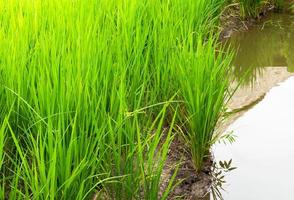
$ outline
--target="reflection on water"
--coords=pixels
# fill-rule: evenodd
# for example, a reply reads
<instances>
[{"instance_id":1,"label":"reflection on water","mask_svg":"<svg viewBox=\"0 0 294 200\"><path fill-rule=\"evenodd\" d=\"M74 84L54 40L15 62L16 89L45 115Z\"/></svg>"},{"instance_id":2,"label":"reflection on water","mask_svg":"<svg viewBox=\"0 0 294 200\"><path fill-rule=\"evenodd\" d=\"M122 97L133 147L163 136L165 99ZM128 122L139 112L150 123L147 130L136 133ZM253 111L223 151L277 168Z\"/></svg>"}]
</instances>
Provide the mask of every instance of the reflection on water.
<instances>
[{"instance_id":1,"label":"reflection on water","mask_svg":"<svg viewBox=\"0 0 294 200\"><path fill-rule=\"evenodd\" d=\"M216 160L226 160L233 159L233 164L238 168L226 175L225 179L227 183L223 188L227 191L222 193L223 200L293 200L294 185L292 182L294 178L294 76L290 78L278 86L271 89L260 102L229 126L228 131L233 131L237 138L236 142L231 145L216 144L214 148L214 152ZM256 89L256 84L265 85L260 88L267 88L262 90L264 93L277 82L287 79L288 75L282 72L280 67L285 67L290 72L294 72L294 16L287 14L272 14L261 23L251 28L246 32L236 34L226 42L234 48L238 48L234 63L235 74L237 78L243 77L244 73L250 70L249 76L246 77L245 85L250 83L251 89L246 92L245 96L242 92L238 97L236 102L240 101L242 105L242 94L245 101L255 99L249 97L260 96ZM275 81L269 81L270 78Z\"/></svg>"},{"instance_id":2,"label":"reflection on water","mask_svg":"<svg viewBox=\"0 0 294 200\"><path fill-rule=\"evenodd\" d=\"M294 16L289 14L277 14L273 13L267 17L260 23L250 28L248 31L236 34L226 41L228 43L235 49L239 49L237 53L234 61L235 71L236 76L239 77L245 73L248 69L252 70L250 76L248 76L247 81L248 82L256 77L256 75L261 74L263 70L263 67L284 66L287 66L289 72L294 72Z\"/></svg>"},{"instance_id":3,"label":"reflection on water","mask_svg":"<svg viewBox=\"0 0 294 200\"><path fill-rule=\"evenodd\" d=\"M222 193L225 200L259 200L263 199L270 200L293 200L293 196L294 186L293 182L294 178L294 121L294 77L291 77L279 86L272 88L262 101L233 123L228 130L233 130L238 137L236 142L231 145L223 145L219 144L215 146L215 155L217 159L229 159L233 158L234 163L238 168L227 175L225 178L228 183L225 187L226 191Z\"/></svg>"}]
</instances>

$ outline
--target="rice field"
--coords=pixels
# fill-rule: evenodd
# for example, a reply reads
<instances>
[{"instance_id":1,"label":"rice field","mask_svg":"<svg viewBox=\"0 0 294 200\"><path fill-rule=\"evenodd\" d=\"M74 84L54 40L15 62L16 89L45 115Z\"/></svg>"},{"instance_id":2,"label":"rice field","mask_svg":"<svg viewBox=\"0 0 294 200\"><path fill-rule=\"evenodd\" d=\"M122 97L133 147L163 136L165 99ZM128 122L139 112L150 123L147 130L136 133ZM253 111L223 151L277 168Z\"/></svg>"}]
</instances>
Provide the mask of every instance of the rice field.
<instances>
[{"instance_id":1,"label":"rice field","mask_svg":"<svg viewBox=\"0 0 294 200\"><path fill-rule=\"evenodd\" d=\"M89 0L1 0L0 7L0 175L0 199L127 199L167 199L177 180L171 179L164 191L160 191L161 175L174 137L181 137L185 141L192 157L196 173L202 168L203 162L210 153L210 146L219 138L216 128L224 117L227 102L232 94L230 87L233 51L224 51L218 40L219 17L229 2L224 0Z\"/></svg>"}]
</instances>

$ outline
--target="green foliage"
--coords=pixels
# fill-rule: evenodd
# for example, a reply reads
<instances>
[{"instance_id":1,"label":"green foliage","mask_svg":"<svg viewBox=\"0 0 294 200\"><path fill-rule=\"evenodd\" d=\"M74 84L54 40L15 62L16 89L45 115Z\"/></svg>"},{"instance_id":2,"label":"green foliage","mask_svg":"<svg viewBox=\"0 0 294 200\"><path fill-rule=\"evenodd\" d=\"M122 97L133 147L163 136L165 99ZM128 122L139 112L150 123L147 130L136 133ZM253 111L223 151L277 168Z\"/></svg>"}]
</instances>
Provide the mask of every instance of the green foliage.
<instances>
[{"instance_id":1,"label":"green foliage","mask_svg":"<svg viewBox=\"0 0 294 200\"><path fill-rule=\"evenodd\" d=\"M232 55L229 54L224 56L222 53L216 55L214 49L216 48L214 39L210 38L204 45L200 39L198 40L196 53L188 50L187 49L185 56L179 59L178 65L180 66L181 74L182 78L180 81L182 95L186 102L186 113L181 118L185 120L183 131L187 143L191 151L192 157L197 171L201 170L203 162L210 154L209 150L218 136L216 132L217 123L220 123L225 112L225 106L227 101L231 96L229 90L231 70L230 62L231 62Z\"/></svg>"},{"instance_id":2,"label":"green foliage","mask_svg":"<svg viewBox=\"0 0 294 200\"><path fill-rule=\"evenodd\" d=\"M240 0L240 11L241 17L258 17L261 10L265 4L265 1L261 0Z\"/></svg>"},{"instance_id":3,"label":"green foliage","mask_svg":"<svg viewBox=\"0 0 294 200\"><path fill-rule=\"evenodd\" d=\"M270 5L274 5L276 9L281 10L285 5L285 0L238 0L238 2L240 5L240 13L241 17L245 18L246 17L259 17L259 15L266 6L270 4Z\"/></svg>"},{"instance_id":4,"label":"green foliage","mask_svg":"<svg viewBox=\"0 0 294 200\"><path fill-rule=\"evenodd\" d=\"M228 86L231 57L215 51L218 47L215 33L219 15L224 4L225 0L176 0L172 1L146 0L111 0L107 1L57 0L32 0L23 1L12 0L0 2L0 87L1 121L0 156L1 178L0 195L15 199L91 199L96 198L127 199L158 199L162 172L173 135L172 131L175 123L181 123L197 170L199 170L214 140L215 126L220 119L228 96ZM161 198L166 199L171 188L171 183ZM178 114L171 107L180 108ZM163 131L167 123L168 129Z\"/></svg>"}]
</instances>

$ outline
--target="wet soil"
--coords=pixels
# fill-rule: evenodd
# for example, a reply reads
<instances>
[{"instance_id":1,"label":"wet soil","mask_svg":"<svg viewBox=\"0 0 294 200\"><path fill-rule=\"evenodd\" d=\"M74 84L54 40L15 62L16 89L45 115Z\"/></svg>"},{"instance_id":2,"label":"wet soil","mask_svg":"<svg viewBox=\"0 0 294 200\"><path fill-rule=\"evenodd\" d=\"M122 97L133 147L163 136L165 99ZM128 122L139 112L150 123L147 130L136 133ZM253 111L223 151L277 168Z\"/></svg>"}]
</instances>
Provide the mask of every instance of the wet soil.
<instances>
[{"instance_id":1,"label":"wet soil","mask_svg":"<svg viewBox=\"0 0 294 200\"><path fill-rule=\"evenodd\" d=\"M221 22L220 30L221 34L220 35L220 39L221 41L225 39L230 38L234 33L247 31L251 27L257 23L269 13L275 11L277 11L273 5L266 5L261 11L259 15L255 18L242 18L240 15L240 9L238 5L233 5L226 8L221 16L220 20Z\"/></svg>"},{"instance_id":2,"label":"wet soil","mask_svg":"<svg viewBox=\"0 0 294 200\"><path fill-rule=\"evenodd\" d=\"M164 191L175 172L176 172L175 182L178 182L174 189L167 199L175 199L196 200L205 198L209 192L210 187L212 183L211 172L211 167L213 163L213 159L210 157L205 160L204 166L200 173L196 173L194 165L193 165L191 156L188 152L183 140L178 136L171 145L167 160L166 165L163 171L162 176L163 183L160 190Z\"/></svg>"}]
</instances>

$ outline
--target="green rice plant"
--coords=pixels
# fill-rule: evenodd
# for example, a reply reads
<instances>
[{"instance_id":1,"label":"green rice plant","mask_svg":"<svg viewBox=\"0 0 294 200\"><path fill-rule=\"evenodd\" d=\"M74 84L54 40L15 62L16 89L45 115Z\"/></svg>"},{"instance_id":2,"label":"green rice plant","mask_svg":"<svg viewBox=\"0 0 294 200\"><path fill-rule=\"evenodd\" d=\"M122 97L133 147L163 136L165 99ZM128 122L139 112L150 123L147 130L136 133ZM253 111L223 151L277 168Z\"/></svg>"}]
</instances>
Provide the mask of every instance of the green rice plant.
<instances>
[{"instance_id":1,"label":"green rice plant","mask_svg":"<svg viewBox=\"0 0 294 200\"><path fill-rule=\"evenodd\" d=\"M253 18L259 17L260 13L264 10L262 9L267 9L266 6L268 5L274 5L276 10L281 10L288 4L284 1L286 0L238 0L237 2L239 3L240 7L240 14L242 18L251 17L255 17Z\"/></svg>"},{"instance_id":2,"label":"green rice plant","mask_svg":"<svg viewBox=\"0 0 294 200\"><path fill-rule=\"evenodd\" d=\"M288 4L292 5L291 4L290 2L292 1L278 0L273 0L273 4L274 4L276 9L280 11L284 9L286 5L290 5Z\"/></svg>"},{"instance_id":3,"label":"green rice plant","mask_svg":"<svg viewBox=\"0 0 294 200\"><path fill-rule=\"evenodd\" d=\"M221 123L226 109L226 103L231 96L230 89L230 76L232 72L231 64L232 54L225 55L222 53L215 53L216 46L215 39L210 37L205 44L199 37L195 42L197 46L196 52L188 48L186 48L177 63L182 78L180 79L181 94L186 102L184 116L181 117L183 126L181 130L191 152L191 154L195 167L198 172L202 169L203 163L210 155L210 148L216 140L218 136L216 129L218 123Z\"/></svg>"},{"instance_id":4,"label":"green rice plant","mask_svg":"<svg viewBox=\"0 0 294 200\"><path fill-rule=\"evenodd\" d=\"M5 180L5 185L10 185L7 195L12 199L25 198L48 199L90 199L97 194L117 199L155 199L158 195L161 172L172 137L169 131L163 143L159 146L162 136L162 126L166 107L163 112L158 107L153 105L160 114L153 114L152 109L145 111L140 109L158 101L157 91L161 89L158 84L151 85L150 72L158 74L150 59L153 46L151 35L153 35L152 23L157 19L157 15L146 16L146 4L152 14L154 2L150 5L140 1L85 2L81 1L33 1L12 1L0 7L2 13L1 23L1 43L7 51L0 50L1 60L0 68L1 74L1 105L4 110L1 120L6 116L9 104L13 104L6 134L10 139L10 151L6 153L10 164L5 166L6 175L13 178ZM157 65L159 67L163 61L159 57ZM142 110L138 113L128 115L137 110ZM170 130L173 123L171 119Z\"/></svg>"},{"instance_id":5,"label":"green rice plant","mask_svg":"<svg viewBox=\"0 0 294 200\"><path fill-rule=\"evenodd\" d=\"M246 17L258 17L258 14L259 16L261 10L263 7L267 2L263 0L239 0L240 6L240 13L241 17L245 18Z\"/></svg>"},{"instance_id":6,"label":"green rice plant","mask_svg":"<svg viewBox=\"0 0 294 200\"><path fill-rule=\"evenodd\" d=\"M67 146L65 145L66 137L57 134L55 139L54 132L50 133L40 131L35 139L32 133L28 133L30 138L26 146L21 145L10 125L9 127L12 138L18 154L13 159L17 173L14 177L21 177L20 181L13 179L13 187L18 188L20 183L24 189L22 190L11 191L10 196L13 199L20 197L28 198L31 196L37 199L86 199L93 197L95 193L115 199L127 199L131 198L140 199L153 199L158 197L161 172L162 171L172 137L171 132L172 129L169 130L163 143L159 146L162 136L162 125L164 118L164 109L157 119L150 127L150 132L148 137L142 138L141 132L136 114L131 118L135 118L132 124L137 127L124 128L121 133L127 133L130 141L121 146L117 145L117 137L121 137L124 135L117 135L120 131L126 124L120 124L120 127L113 126L114 129L110 131L109 139L116 139L116 141L106 142L100 137L89 138L86 142L81 135L78 139L75 132L71 132L71 136ZM53 131L49 121L47 129ZM81 143L87 142L85 148ZM30 157L25 156L30 151ZM81 149L86 148L85 154ZM96 174L100 172L104 172L104 174ZM59 163L60 159L64 159L63 161Z\"/></svg>"},{"instance_id":7,"label":"green rice plant","mask_svg":"<svg viewBox=\"0 0 294 200\"><path fill-rule=\"evenodd\" d=\"M217 125L222 119L225 108L226 102L230 95L229 88L232 54L225 55L216 51L219 47L215 38L219 38L214 28L218 25L219 18L222 9L225 5L226 1L218 0L213 0L208 2L198 1L194 4L192 3L185 8L185 19L182 23L187 23L181 28L179 49L171 54L172 58L169 63L171 70L173 79L179 91L178 98L185 102L182 110L179 116L180 127L192 157L197 173L202 169L203 162L209 155L209 151L211 146L217 137L215 131Z\"/></svg>"},{"instance_id":8,"label":"green rice plant","mask_svg":"<svg viewBox=\"0 0 294 200\"><path fill-rule=\"evenodd\" d=\"M5 130L6 126L5 122L4 122L1 127L0 130L0 172L1 176L0 183L0 199L5 199L5 190L4 179L5 177L2 170L3 168L5 157L5 149L6 134Z\"/></svg>"},{"instance_id":9,"label":"green rice plant","mask_svg":"<svg viewBox=\"0 0 294 200\"><path fill-rule=\"evenodd\" d=\"M4 151L6 137L5 130L5 124L2 124L0 131L1 135L0 133L0 169L1 171L4 161L4 160L5 154L4 156L5 149Z\"/></svg>"},{"instance_id":10,"label":"green rice plant","mask_svg":"<svg viewBox=\"0 0 294 200\"><path fill-rule=\"evenodd\" d=\"M1 0L0 5L0 95L1 114L0 122L4 124L2 141L0 141L3 177L1 184L5 190L1 195L13 199L93 199L97 198L126 199L159 199L160 179L170 144L173 138L172 129L180 116L180 121L188 120L185 132L192 142L187 143L191 149L196 168L199 170L213 140L213 132L217 122L220 118L227 93L228 76L223 76L229 65L230 56L215 53L217 35L214 35L224 0L176 0L172 1L146 0L111 0L107 1L57 0L29 0L23 1L13 0L5 1ZM172 103L176 108L184 99L184 111L180 115L170 108ZM173 181L163 193L162 199L167 199ZM222 85L216 85L217 81L222 81ZM166 132L163 127L168 127Z\"/></svg>"}]
</instances>

